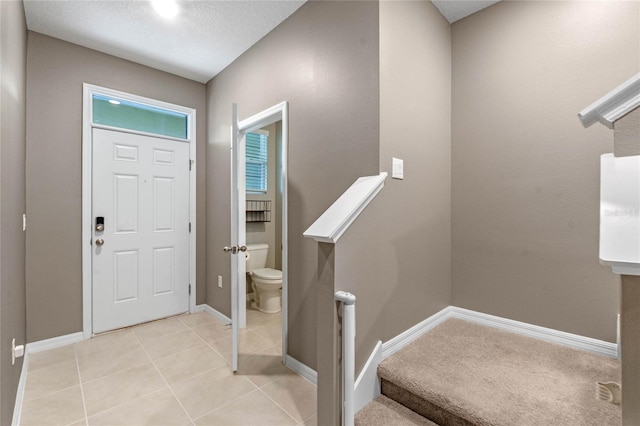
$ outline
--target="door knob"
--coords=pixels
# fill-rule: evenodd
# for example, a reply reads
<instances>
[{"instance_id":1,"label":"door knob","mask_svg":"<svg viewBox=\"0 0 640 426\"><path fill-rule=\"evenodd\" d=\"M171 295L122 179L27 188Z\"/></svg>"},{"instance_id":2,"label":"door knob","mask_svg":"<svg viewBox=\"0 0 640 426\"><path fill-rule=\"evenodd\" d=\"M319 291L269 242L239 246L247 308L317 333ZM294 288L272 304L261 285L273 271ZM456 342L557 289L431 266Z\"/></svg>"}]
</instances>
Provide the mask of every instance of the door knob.
<instances>
[{"instance_id":1,"label":"door knob","mask_svg":"<svg viewBox=\"0 0 640 426\"><path fill-rule=\"evenodd\" d=\"M95 244L96 242L96 246L100 246L104 245L104 240L100 238L98 239L96 239Z\"/></svg>"},{"instance_id":2,"label":"door knob","mask_svg":"<svg viewBox=\"0 0 640 426\"><path fill-rule=\"evenodd\" d=\"M230 252L233 254L235 254L239 252L246 252L247 248L246 246L225 246L223 249L224 252Z\"/></svg>"}]
</instances>

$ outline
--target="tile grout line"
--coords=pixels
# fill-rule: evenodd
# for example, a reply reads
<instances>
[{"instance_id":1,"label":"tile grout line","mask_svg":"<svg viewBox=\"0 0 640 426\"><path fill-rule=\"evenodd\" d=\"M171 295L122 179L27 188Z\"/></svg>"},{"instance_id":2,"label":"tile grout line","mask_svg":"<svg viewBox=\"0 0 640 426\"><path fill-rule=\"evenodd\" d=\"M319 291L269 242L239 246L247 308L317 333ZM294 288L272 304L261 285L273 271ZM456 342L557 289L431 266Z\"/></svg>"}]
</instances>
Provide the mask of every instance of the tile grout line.
<instances>
[{"instance_id":1,"label":"tile grout line","mask_svg":"<svg viewBox=\"0 0 640 426\"><path fill-rule=\"evenodd\" d=\"M309 420L313 417L317 415L317 413L315 413L313 414L300 422L300 423L297 425L302 426Z\"/></svg>"},{"instance_id":2,"label":"tile grout line","mask_svg":"<svg viewBox=\"0 0 640 426\"><path fill-rule=\"evenodd\" d=\"M176 395L164 376L159 369L155 362L151 357L137 335L134 334L142 348L145 353L150 360L155 369L160 376L175 399L183 410L189 420L191 425L195 426L194 420L188 412L180 400ZM198 335L194 333L196 336Z\"/></svg>"},{"instance_id":3,"label":"tile grout line","mask_svg":"<svg viewBox=\"0 0 640 426\"><path fill-rule=\"evenodd\" d=\"M147 356L150 362L150 363L159 374L168 388L172 391L170 386L164 377L155 364L154 360L150 356L146 350L143 344L133 330L132 330L135 326L131 328L131 335L135 338L136 342L129 345L124 346L121 348L131 348L135 346L139 346L144 352ZM93 416L115 409L130 402L164 390L164 388L145 393L139 396L133 400L121 402L113 406L95 413L91 415ZM109 374L84 382L85 384L94 382L100 380L102 380L110 376L119 374L135 369L142 367L140 366L133 366L135 367L128 368L124 370L113 372ZM181 353L183 353L189 350L205 346L207 346L205 341L204 344L196 347L187 349L186 350L158 359L162 359ZM204 371L207 372L212 371L223 366L222 366ZM164 336L169 335L174 333L167 333L169 334L164 334ZM87 412L87 422L89 416ZM219 356L224 359L222 355ZM203 374L202 372L197 375ZM187 416L190 417L187 412ZM179 404L181 402L178 400ZM79 361L78 366L79 368Z\"/></svg>"},{"instance_id":4,"label":"tile grout line","mask_svg":"<svg viewBox=\"0 0 640 426\"><path fill-rule=\"evenodd\" d=\"M201 416L197 417L194 421L198 421L207 416L215 412L224 408L240 399L255 393L259 391L260 390L255 384L251 382L252 385L255 386L255 389L243 395L237 397L229 401L223 405L215 408L212 410L207 412Z\"/></svg>"},{"instance_id":5,"label":"tile grout line","mask_svg":"<svg viewBox=\"0 0 640 426\"><path fill-rule=\"evenodd\" d=\"M73 348L74 352L74 357L76 362L76 366L77 370L80 389L84 413L84 417L85 425L88 425L88 415L86 405L86 401L84 393L84 389L80 370L79 365L78 355L76 351L75 344Z\"/></svg>"},{"instance_id":6,"label":"tile grout line","mask_svg":"<svg viewBox=\"0 0 640 426\"><path fill-rule=\"evenodd\" d=\"M265 392L264 392L263 388L273 384L279 381L285 379L283 378L279 378L268 384L258 389L263 393L263 394L279 408L286 414L297 424L299 424L299 422L285 409Z\"/></svg>"}]
</instances>

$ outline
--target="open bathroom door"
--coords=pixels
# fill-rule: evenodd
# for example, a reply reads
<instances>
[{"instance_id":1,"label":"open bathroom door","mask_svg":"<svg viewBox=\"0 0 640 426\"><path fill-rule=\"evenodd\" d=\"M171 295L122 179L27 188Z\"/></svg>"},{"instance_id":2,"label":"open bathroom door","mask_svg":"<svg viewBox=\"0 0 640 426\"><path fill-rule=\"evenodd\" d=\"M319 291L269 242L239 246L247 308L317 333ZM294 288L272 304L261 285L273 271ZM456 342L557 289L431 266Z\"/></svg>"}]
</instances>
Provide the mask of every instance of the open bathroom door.
<instances>
[{"instance_id":1,"label":"open bathroom door","mask_svg":"<svg viewBox=\"0 0 640 426\"><path fill-rule=\"evenodd\" d=\"M239 329L245 327L246 319L244 306L239 305L246 303L246 261L245 254L246 250L245 205L245 138L245 133L240 131L237 113L237 104L232 104L231 146L231 246L224 249L231 254L231 302L232 336L232 369L235 373L238 369L238 355Z\"/></svg>"}]
</instances>

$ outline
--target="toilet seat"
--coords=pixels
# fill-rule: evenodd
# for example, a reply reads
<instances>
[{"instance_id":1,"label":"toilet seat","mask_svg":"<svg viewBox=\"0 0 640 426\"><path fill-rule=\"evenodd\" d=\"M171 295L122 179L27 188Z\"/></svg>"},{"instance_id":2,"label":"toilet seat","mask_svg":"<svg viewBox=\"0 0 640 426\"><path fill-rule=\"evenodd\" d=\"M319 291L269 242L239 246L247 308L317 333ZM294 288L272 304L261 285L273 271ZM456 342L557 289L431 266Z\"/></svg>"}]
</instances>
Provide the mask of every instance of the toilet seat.
<instances>
[{"instance_id":1,"label":"toilet seat","mask_svg":"<svg viewBox=\"0 0 640 426\"><path fill-rule=\"evenodd\" d=\"M258 279L263 280L271 280L273 281L282 280L282 271L270 268L263 268L252 271L252 276Z\"/></svg>"}]
</instances>

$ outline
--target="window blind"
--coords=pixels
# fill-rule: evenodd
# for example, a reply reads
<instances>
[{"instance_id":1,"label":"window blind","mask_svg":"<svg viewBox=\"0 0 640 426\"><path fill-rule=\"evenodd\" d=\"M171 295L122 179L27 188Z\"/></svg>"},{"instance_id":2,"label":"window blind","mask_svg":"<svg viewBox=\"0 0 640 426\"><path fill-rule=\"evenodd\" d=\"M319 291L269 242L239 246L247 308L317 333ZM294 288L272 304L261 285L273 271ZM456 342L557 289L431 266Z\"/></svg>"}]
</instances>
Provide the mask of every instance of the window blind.
<instances>
[{"instance_id":1,"label":"window blind","mask_svg":"<svg viewBox=\"0 0 640 426\"><path fill-rule=\"evenodd\" d=\"M246 190L252 192L267 192L267 155L268 137L266 134L252 133L246 133Z\"/></svg>"}]
</instances>

